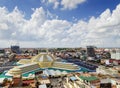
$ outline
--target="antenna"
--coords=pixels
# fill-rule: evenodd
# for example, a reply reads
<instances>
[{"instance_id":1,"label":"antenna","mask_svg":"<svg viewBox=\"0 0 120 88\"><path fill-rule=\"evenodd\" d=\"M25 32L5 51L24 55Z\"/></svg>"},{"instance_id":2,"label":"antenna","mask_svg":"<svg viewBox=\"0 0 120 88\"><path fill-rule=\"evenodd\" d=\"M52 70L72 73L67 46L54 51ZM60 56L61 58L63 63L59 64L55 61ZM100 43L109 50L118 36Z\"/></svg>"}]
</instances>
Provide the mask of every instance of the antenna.
<instances>
[{"instance_id":1,"label":"antenna","mask_svg":"<svg viewBox=\"0 0 120 88\"><path fill-rule=\"evenodd\" d=\"M15 46L13 45L19 46L19 41L15 40L10 40L9 43L11 46Z\"/></svg>"}]
</instances>

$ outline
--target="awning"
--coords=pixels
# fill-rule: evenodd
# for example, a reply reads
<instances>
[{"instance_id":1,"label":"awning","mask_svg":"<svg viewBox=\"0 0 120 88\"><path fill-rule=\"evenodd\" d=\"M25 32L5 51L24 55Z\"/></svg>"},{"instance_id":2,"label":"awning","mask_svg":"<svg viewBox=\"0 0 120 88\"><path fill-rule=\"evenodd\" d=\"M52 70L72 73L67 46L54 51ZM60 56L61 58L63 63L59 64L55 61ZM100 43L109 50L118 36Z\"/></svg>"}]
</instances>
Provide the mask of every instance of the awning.
<instances>
[{"instance_id":1,"label":"awning","mask_svg":"<svg viewBox=\"0 0 120 88\"><path fill-rule=\"evenodd\" d=\"M39 88L47 88L47 87L44 83L43 85L39 85Z\"/></svg>"},{"instance_id":2,"label":"awning","mask_svg":"<svg viewBox=\"0 0 120 88\"><path fill-rule=\"evenodd\" d=\"M77 80L77 78L73 76L69 78L73 81Z\"/></svg>"}]
</instances>

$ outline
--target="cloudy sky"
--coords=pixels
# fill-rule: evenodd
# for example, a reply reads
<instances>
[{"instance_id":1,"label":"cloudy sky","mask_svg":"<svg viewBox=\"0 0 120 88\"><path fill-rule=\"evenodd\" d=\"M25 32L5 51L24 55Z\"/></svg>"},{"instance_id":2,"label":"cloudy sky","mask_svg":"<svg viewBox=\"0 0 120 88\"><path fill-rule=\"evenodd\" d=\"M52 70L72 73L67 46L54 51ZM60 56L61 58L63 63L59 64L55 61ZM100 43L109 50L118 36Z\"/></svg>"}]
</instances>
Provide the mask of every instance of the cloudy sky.
<instances>
[{"instance_id":1,"label":"cloudy sky","mask_svg":"<svg viewBox=\"0 0 120 88\"><path fill-rule=\"evenodd\" d=\"M95 45L99 47L120 47L120 0L0 0L0 48L7 47L11 47L9 46L18 43L22 47L80 47L90 45Z\"/></svg>"}]
</instances>

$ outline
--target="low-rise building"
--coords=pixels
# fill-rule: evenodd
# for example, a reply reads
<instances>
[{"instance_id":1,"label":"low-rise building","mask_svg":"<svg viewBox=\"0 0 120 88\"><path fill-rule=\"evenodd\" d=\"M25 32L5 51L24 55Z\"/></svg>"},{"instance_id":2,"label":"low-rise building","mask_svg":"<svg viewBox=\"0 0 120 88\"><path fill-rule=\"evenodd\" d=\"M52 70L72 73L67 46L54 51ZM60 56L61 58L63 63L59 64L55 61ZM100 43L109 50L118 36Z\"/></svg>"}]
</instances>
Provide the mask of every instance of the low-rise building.
<instances>
[{"instance_id":1,"label":"low-rise building","mask_svg":"<svg viewBox=\"0 0 120 88\"><path fill-rule=\"evenodd\" d=\"M80 81L84 83L93 88L95 88L99 86L100 84L100 79L94 76L81 76L83 75L79 76Z\"/></svg>"},{"instance_id":2,"label":"low-rise building","mask_svg":"<svg viewBox=\"0 0 120 88\"><path fill-rule=\"evenodd\" d=\"M99 66L96 70L97 73L99 74L99 73L104 75L108 75L115 76L120 75L119 71L117 69L108 67L103 66Z\"/></svg>"}]
</instances>

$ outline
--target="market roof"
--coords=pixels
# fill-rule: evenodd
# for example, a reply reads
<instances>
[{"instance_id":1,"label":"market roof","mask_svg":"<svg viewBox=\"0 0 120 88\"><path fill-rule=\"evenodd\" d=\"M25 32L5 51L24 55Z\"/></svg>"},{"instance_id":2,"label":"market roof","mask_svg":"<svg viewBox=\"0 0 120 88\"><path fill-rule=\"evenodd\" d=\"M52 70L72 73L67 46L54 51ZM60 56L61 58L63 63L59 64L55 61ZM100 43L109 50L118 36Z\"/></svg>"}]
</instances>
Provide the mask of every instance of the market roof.
<instances>
[{"instance_id":1,"label":"market roof","mask_svg":"<svg viewBox=\"0 0 120 88\"><path fill-rule=\"evenodd\" d=\"M98 78L94 76L87 76L89 77L83 76L78 77L83 80L87 80L89 82L96 80L98 80Z\"/></svg>"},{"instance_id":2,"label":"market roof","mask_svg":"<svg viewBox=\"0 0 120 88\"><path fill-rule=\"evenodd\" d=\"M50 54L46 53L41 53L32 58L32 61L35 62L50 62L54 61L54 57Z\"/></svg>"}]
</instances>

